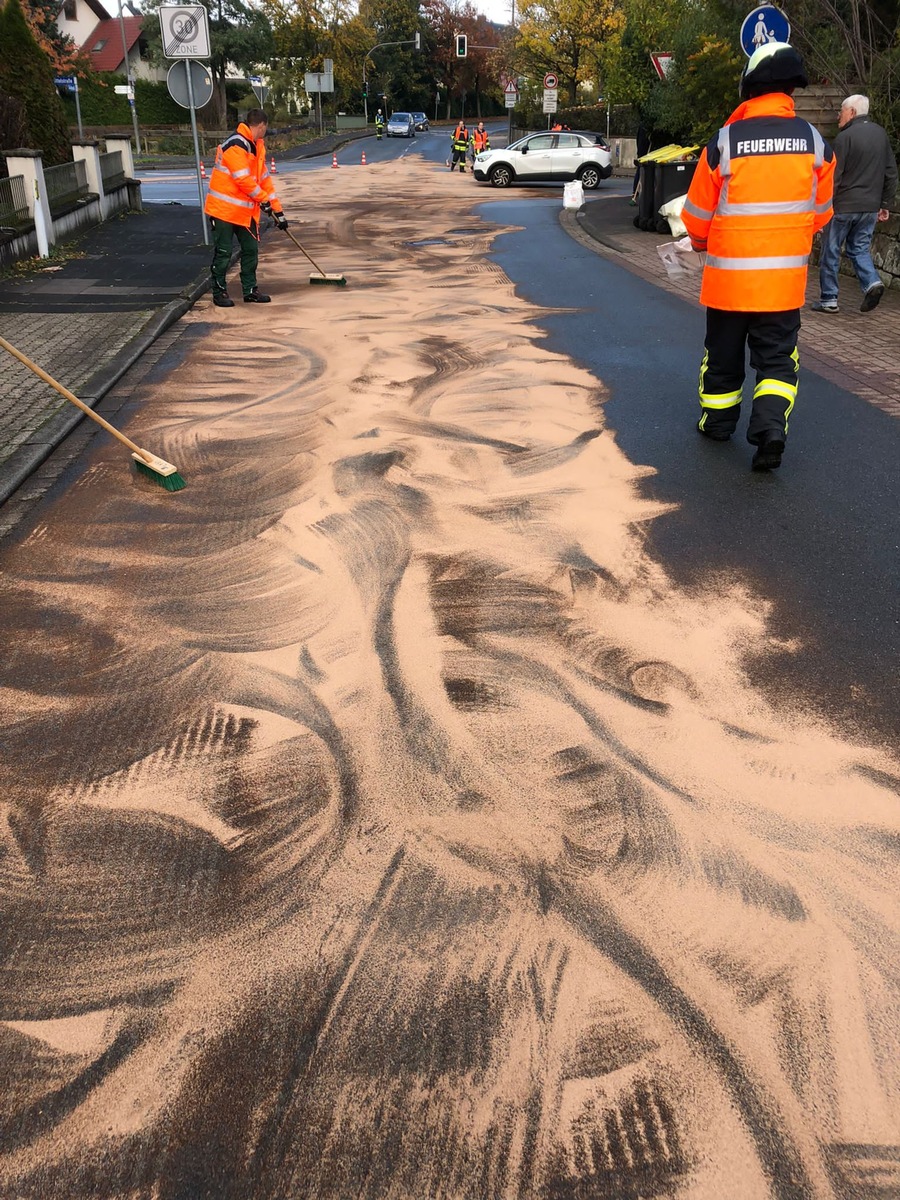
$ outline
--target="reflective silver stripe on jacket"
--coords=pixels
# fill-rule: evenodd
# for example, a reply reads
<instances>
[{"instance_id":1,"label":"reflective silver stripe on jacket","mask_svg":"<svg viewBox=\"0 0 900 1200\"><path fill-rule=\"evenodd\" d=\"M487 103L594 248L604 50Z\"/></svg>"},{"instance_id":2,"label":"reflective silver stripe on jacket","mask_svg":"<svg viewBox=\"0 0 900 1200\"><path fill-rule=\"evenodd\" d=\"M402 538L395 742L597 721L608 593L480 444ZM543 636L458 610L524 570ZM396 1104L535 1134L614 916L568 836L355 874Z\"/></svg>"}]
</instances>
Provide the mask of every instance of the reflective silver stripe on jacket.
<instances>
[{"instance_id":1,"label":"reflective silver stripe on jacket","mask_svg":"<svg viewBox=\"0 0 900 1200\"><path fill-rule=\"evenodd\" d=\"M819 132L813 125L809 124L809 128L813 139L814 147L814 164L815 168L821 167L825 160L825 145L824 140Z\"/></svg>"},{"instance_id":2,"label":"reflective silver stripe on jacket","mask_svg":"<svg viewBox=\"0 0 900 1200\"><path fill-rule=\"evenodd\" d=\"M684 204L683 211L702 220L711 220L714 215L714 210L704 210L700 208L689 199L687 199Z\"/></svg>"},{"instance_id":3,"label":"reflective silver stripe on jacket","mask_svg":"<svg viewBox=\"0 0 900 1200\"><path fill-rule=\"evenodd\" d=\"M719 170L721 175L726 176L730 174L731 161L730 142L730 128L726 126L720 129L717 140L717 145L719 152Z\"/></svg>"},{"instance_id":4,"label":"reflective silver stripe on jacket","mask_svg":"<svg viewBox=\"0 0 900 1200\"><path fill-rule=\"evenodd\" d=\"M721 257L708 254L707 259L707 267L728 270L742 271L757 270L776 270L807 267L809 255L750 257Z\"/></svg>"},{"instance_id":5,"label":"reflective silver stripe on jacket","mask_svg":"<svg viewBox=\"0 0 900 1200\"><path fill-rule=\"evenodd\" d=\"M207 196L213 197L238 206L250 209L257 207L255 202L242 199L216 191L210 188Z\"/></svg>"}]
</instances>

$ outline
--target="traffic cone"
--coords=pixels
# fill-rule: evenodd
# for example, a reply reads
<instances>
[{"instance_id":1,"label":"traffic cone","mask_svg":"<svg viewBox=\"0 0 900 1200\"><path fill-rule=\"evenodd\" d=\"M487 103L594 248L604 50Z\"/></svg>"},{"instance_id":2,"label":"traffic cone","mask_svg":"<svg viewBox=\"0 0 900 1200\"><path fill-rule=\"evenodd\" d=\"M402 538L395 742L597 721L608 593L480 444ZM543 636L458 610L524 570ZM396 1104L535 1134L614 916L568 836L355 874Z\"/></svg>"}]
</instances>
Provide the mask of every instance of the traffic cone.
<instances>
[{"instance_id":1,"label":"traffic cone","mask_svg":"<svg viewBox=\"0 0 900 1200\"><path fill-rule=\"evenodd\" d=\"M206 173L205 166L202 160L200 162L200 174L202 179L206 179L207 177Z\"/></svg>"},{"instance_id":2,"label":"traffic cone","mask_svg":"<svg viewBox=\"0 0 900 1200\"><path fill-rule=\"evenodd\" d=\"M337 159L336 152L333 152L332 168L335 169L339 166Z\"/></svg>"},{"instance_id":3,"label":"traffic cone","mask_svg":"<svg viewBox=\"0 0 900 1200\"><path fill-rule=\"evenodd\" d=\"M277 170L275 161L274 156L271 157L270 174L275 175L277 172Z\"/></svg>"},{"instance_id":4,"label":"traffic cone","mask_svg":"<svg viewBox=\"0 0 900 1200\"><path fill-rule=\"evenodd\" d=\"M365 166L367 163L366 154L364 150L362 152L361 165Z\"/></svg>"}]
</instances>

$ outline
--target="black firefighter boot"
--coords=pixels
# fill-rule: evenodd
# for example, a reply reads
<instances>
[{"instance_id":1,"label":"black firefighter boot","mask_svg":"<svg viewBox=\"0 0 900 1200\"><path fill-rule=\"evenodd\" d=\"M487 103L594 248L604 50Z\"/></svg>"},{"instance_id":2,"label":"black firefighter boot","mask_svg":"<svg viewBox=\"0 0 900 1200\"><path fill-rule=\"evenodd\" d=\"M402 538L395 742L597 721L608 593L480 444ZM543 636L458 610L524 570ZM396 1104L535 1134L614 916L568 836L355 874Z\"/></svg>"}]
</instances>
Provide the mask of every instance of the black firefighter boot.
<instances>
[{"instance_id":1,"label":"black firefighter boot","mask_svg":"<svg viewBox=\"0 0 900 1200\"><path fill-rule=\"evenodd\" d=\"M234 307L234 301L228 295L227 290L218 288L213 284L213 301L216 306L223 307Z\"/></svg>"},{"instance_id":2,"label":"black firefighter boot","mask_svg":"<svg viewBox=\"0 0 900 1200\"><path fill-rule=\"evenodd\" d=\"M752 471L766 471L776 469L780 467L785 446L784 438L776 433L762 435L752 460Z\"/></svg>"},{"instance_id":3,"label":"black firefighter boot","mask_svg":"<svg viewBox=\"0 0 900 1200\"><path fill-rule=\"evenodd\" d=\"M255 287L243 297L245 303L268 303L272 300L270 296L259 292Z\"/></svg>"}]
</instances>

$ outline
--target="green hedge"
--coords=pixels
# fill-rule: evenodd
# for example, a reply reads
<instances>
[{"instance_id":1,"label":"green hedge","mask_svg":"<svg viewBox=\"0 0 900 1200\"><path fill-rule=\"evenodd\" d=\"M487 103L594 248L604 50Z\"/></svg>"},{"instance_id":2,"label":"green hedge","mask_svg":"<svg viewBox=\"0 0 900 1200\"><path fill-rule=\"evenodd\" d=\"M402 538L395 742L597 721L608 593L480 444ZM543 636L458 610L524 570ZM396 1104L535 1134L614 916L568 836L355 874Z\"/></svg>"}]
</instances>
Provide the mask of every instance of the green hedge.
<instances>
[{"instance_id":1,"label":"green hedge","mask_svg":"<svg viewBox=\"0 0 900 1200\"><path fill-rule=\"evenodd\" d=\"M84 79L79 78L79 91L83 124L88 126L127 125L131 124L131 110L126 97L115 93L114 87L123 83L122 76L106 73L97 73ZM189 121L188 111L172 101L165 83L138 79L135 86L135 99L140 122L149 126L183 124ZM77 124L75 100L74 95L67 94L62 98L68 121L71 127Z\"/></svg>"}]
</instances>

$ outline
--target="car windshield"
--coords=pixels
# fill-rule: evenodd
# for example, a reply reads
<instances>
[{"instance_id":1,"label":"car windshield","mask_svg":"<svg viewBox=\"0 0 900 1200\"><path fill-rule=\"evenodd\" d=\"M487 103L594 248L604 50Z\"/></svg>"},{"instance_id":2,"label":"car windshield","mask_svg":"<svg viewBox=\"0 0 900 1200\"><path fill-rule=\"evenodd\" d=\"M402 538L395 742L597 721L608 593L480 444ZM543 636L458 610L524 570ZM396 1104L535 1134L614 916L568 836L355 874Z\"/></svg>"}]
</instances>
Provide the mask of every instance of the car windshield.
<instances>
[{"instance_id":1,"label":"car windshield","mask_svg":"<svg viewBox=\"0 0 900 1200\"><path fill-rule=\"evenodd\" d=\"M408 123L410 117L408 113L396 113L391 115L390 119L392 122L403 123Z\"/></svg>"}]
</instances>

